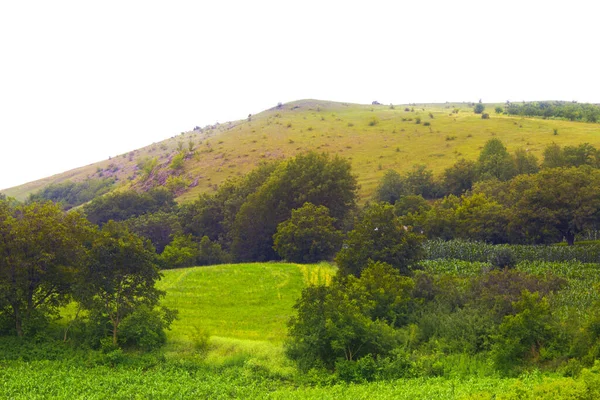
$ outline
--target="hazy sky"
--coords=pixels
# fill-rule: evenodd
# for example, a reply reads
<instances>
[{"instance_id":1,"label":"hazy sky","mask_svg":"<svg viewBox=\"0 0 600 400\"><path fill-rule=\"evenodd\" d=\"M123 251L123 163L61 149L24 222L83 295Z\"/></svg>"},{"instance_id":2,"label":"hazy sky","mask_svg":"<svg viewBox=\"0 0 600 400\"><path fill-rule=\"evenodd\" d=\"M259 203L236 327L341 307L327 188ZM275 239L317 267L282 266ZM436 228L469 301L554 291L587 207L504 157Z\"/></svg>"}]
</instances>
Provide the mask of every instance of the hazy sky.
<instances>
[{"instance_id":1,"label":"hazy sky","mask_svg":"<svg viewBox=\"0 0 600 400\"><path fill-rule=\"evenodd\" d=\"M306 98L364 103L377 100L383 103L466 101L510 101L553 99L600 102L597 8L594 1L460 1L264 1L62 1L0 1L0 188L9 187L108 158L164 139L197 125L240 119L283 102Z\"/></svg>"}]
</instances>

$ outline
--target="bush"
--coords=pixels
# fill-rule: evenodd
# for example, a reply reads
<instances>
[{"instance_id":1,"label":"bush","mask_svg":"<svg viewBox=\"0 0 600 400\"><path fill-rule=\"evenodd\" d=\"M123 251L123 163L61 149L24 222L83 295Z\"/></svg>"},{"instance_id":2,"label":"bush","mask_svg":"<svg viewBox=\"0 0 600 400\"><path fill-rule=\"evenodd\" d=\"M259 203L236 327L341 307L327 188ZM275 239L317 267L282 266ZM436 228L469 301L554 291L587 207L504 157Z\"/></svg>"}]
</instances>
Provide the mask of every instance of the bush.
<instances>
[{"instance_id":1,"label":"bush","mask_svg":"<svg viewBox=\"0 0 600 400\"><path fill-rule=\"evenodd\" d=\"M174 170L179 170L183 168L184 164L185 156L183 152L180 152L172 158L171 165L170 163L170 168Z\"/></svg>"},{"instance_id":2,"label":"bush","mask_svg":"<svg viewBox=\"0 0 600 400\"><path fill-rule=\"evenodd\" d=\"M482 115L482 119L489 119L490 117L488 113L483 113Z\"/></svg>"},{"instance_id":3,"label":"bush","mask_svg":"<svg viewBox=\"0 0 600 400\"><path fill-rule=\"evenodd\" d=\"M165 329L169 329L172 322L177 316L177 311L163 307L160 309L153 309L147 306L141 306L121 322L120 327L120 333L119 342L126 346L137 347L147 351L160 347L166 342L166 336Z\"/></svg>"},{"instance_id":4,"label":"bush","mask_svg":"<svg viewBox=\"0 0 600 400\"><path fill-rule=\"evenodd\" d=\"M499 248L490 255L489 261L493 266L500 269L507 268L513 268L516 266L517 262L516 258L512 250L508 248Z\"/></svg>"},{"instance_id":5,"label":"bush","mask_svg":"<svg viewBox=\"0 0 600 400\"><path fill-rule=\"evenodd\" d=\"M481 103L477 103L474 108L474 112L477 114L482 114L485 108L485 106Z\"/></svg>"}]
</instances>

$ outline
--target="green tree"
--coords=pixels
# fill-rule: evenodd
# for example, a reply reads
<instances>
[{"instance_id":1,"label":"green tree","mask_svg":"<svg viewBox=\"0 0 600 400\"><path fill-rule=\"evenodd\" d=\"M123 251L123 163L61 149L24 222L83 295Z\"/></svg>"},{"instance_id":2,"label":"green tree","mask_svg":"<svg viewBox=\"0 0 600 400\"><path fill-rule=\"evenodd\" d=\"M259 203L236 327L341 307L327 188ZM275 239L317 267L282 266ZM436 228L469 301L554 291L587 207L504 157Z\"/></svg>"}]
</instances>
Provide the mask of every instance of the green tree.
<instances>
[{"instance_id":1,"label":"green tree","mask_svg":"<svg viewBox=\"0 0 600 400\"><path fill-rule=\"evenodd\" d=\"M480 179L497 179L503 181L509 180L516 175L516 172L514 162L503 143L498 138L492 138L484 146L481 152L477 163Z\"/></svg>"},{"instance_id":2,"label":"green tree","mask_svg":"<svg viewBox=\"0 0 600 400\"><path fill-rule=\"evenodd\" d=\"M458 196L471 189L473 184L477 178L477 174L476 163L472 161L468 161L464 159L461 159L452 166L446 169L443 174L443 185L446 192Z\"/></svg>"},{"instance_id":3,"label":"green tree","mask_svg":"<svg viewBox=\"0 0 600 400\"><path fill-rule=\"evenodd\" d=\"M506 228L508 219L505 208L496 201L482 194L478 193L470 196L462 196L460 200L460 204L455 210L455 219L457 228L455 237L492 243L504 243L508 240Z\"/></svg>"},{"instance_id":4,"label":"green tree","mask_svg":"<svg viewBox=\"0 0 600 400\"><path fill-rule=\"evenodd\" d=\"M279 224L289 218L293 209L301 207L306 202L327 207L331 215L335 220L336 228L341 228L350 212L355 207L356 189L356 177L352 175L350 163L344 159L314 152L304 153L280 165L258 190L249 196L236 215L232 232L233 239L231 250L236 259L242 261L260 261L274 259L278 257L273 248L273 237Z\"/></svg>"},{"instance_id":5,"label":"green tree","mask_svg":"<svg viewBox=\"0 0 600 400\"><path fill-rule=\"evenodd\" d=\"M329 210L324 206L317 206L307 202L300 208L292 210L291 218L278 225L274 238L274 248L281 257L289 261L301 263L312 263L328 259L340 248L343 234L334 227L335 219L329 216Z\"/></svg>"},{"instance_id":6,"label":"green tree","mask_svg":"<svg viewBox=\"0 0 600 400\"><path fill-rule=\"evenodd\" d=\"M80 288L77 293L78 299L84 307L93 314L106 318L110 321L113 345L117 345L119 332L121 324L127 317L143 306L154 308L164 293L155 287L155 282L161 278L156 262L156 255L149 241L144 240L127 230L126 226L111 221L105 224L93 240L89 249L87 263L80 276Z\"/></svg>"},{"instance_id":7,"label":"green tree","mask_svg":"<svg viewBox=\"0 0 600 400\"><path fill-rule=\"evenodd\" d=\"M408 189L405 181L399 173L393 170L388 170L381 180L375 192L375 200L379 202L385 202L393 204L402 196L408 194Z\"/></svg>"},{"instance_id":8,"label":"green tree","mask_svg":"<svg viewBox=\"0 0 600 400\"><path fill-rule=\"evenodd\" d=\"M102 225L110 220L117 221L122 221L134 217L148 213L153 213L159 211L169 212L174 210L176 206L172 193L165 188L156 188L144 193L140 193L130 190L121 192L111 193L101 197L96 198L84 206L84 211L89 221L98 225Z\"/></svg>"},{"instance_id":9,"label":"green tree","mask_svg":"<svg viewBox=\"0 0 600 400\"><path fill-rule=\"evenodd\" d=\"M587 167L578 168L561 168L545 169L534 175L520 175L510 182L509 194L505 200L505 206L510 206L508 230L515 240L536 243L542 243L559 241L564 237L569 245L573 245L576 234L586 229L596 229L600 221L600 194L597 189L600 185L600 171Z\"/></svg>"},{"instance_id":10,"label":"green tree","mask_svg":"<svg viewBox=\"0 0 600 400\"><path fill-rule=\"evenodd\" d=\"M524 149L519 148L515 151L514 156L514 162L517 175L524 174L536 174L539 170L539 166L536 156Z\"/></svg>"},{"instance_id":11,"label":"green tree","mask_svg":"<svg viewBox=\"0 0 600 400\"><path fill-rule=\"evenodd\" d=\"M596 148L588 143L584 143L577 146L565 146L563 149L563 154L565 166L574 166L576 167L586 165L596 167L598 162L598 152Z\"/></svg>"},{"instance_id":12,"label":"green tree","mask_svg":"<svg viewBox=\"0 0 600 400\"><path fill-rule=\"evenodd\" d=\"M72 292L75 276L80 267L85 252L82 244L91 231L91 227L81 215L75 212L65 213L56 205L50 202L21 205L11 209L6 202L0 202L0 305L7 307L2 311L12 319L18 336L23 336L28 326L37 318L44 320L51 316L58 314L58 308L67 302Z\"/></svg>"},{"instance_id":13,"label":"green tree","mask_svg":"<svg viewBox=\"0 0 600 400\"><path fill-rule=\"evenodd\" d=\"M429 209L430 207L429 203L420 195L405 195L398 200L394 206L394 211L395 215L399 217L406 215L410 213L416 213L425 211Z\"/></svg>"},{"instance_id":14,"label":"green tree","mask_svg":"<svg viewBox=\"0 0 600 400\"><path fill-rule=\"evenodd\" d=\"M477 114L482 114L485 109L485 106L481 103L479 103L475 105L474 109L474 113Z\"/></svg>"},{"instance_id":15,"label":"green tree","mask_svg":"<svg viewBox=\"0 0 600 400\"><path fill-rule=\"evenodd\" d=\"M181 225L178 217L176 213L170 212L159 211L155 213L145 214L125 220L124 223L129 229L132 232L151 241L158 253L162 253L164 249L171 241L174 236L182 233Z\"/></svg>"},{"instance_id":16,"label":"green tree","mask_svg":"<svg viewBox=\"0 0 600 400\"><path fill-rule=\"evenodd\" d=\"M543 157L542 168L555 168L564 167L566 164L562 150L560 146L555 143L546 146L543 152Z\"/></svg>"},{"instance_id":17,"label":"green tree","mask_svg":"<svg viewBox=\"0 0 600 400\"><path fill-rule=\"evenodd\" d=\"M278 166L278 162L271 162L262 164L243 177L229 180L222 184L214 195L202 194L196 201L182 205L179 212L180 221L184 234L190 234L197 238L208 236L211 241L220 243L226 250L230 247L232 238L232 230L235 218L241 207L252 193L256 192L258 188L264 184Z\"/></svg>"},{"instance_id":18,"label":"green tree","mask_svg":"<svg viewBox=\"0 0 600 400\"><path fill-rule=\"evenodd\" d=\"M193 241L191 235L178 235L173 238L172 242L165 247L164 250L160 256L160 261L165 268L174 268L189 267L195 265L199 254L198 244Z\"/></svg>"},{"instance_id":19,"label":"green tree","mask_svg":"<svg viewBox=\"0 0 600 400\"><path fill-rule=\"evenodd\" d=\"M362 217L356 224L354 229L348 233L348 237L336 257L336 261L340 269L340 274L360 276L362 271L368 264L369 260L386 262L404 274L408 273L412 264L423 255L422 241L423 237L412 232L410 228L403 226L394 214L394 207L385 203L376 203L369 206L364 212Z\"/></svg>"},{"instance_id":20,"label":"green tree","mask_svg":"<svg viewBox=\"0 0 600 400\"><path fill-rule=\"evenodd\" d=\"M225 263L229 262L230 258L228 254L221 248L220 244L211 241L208 236L203 236L200 241L198 247L197 265L213 265Z\"/></svg>"},{"instance_id":21,"label":"green tree","mask_svg":"<svg viewBox=\"0 0 600 400\"><path fill-rule=\"evenodd\" d=\"M414 165L411 170L407 173L405 181L408 188L409 193L420 195L427 199L432 199L438 197L440 189L437 183L435 182L432 171L427 169L425 165Z\"/></svg>"},{"instance_id":22,"label":"green tree","mask_svg":"<svg viewBox=\"0 0 600 400\"><path fill-rule=\"evenodd\" d=\"M385 356L399 345L399 337L392 325L401 325L405 319L411 303L412 280L399 274L397 270L384 263L371 263L365 270L361 278L350 276L343 278L336 278L330 286L310 286L304 289L300 298L294 306L298 313L289 322L289 338L286 344L286 352L304 371L314 367L324 367L332 369L340 359L351 362L367 357Z\"/></svg>"}]
</instances>

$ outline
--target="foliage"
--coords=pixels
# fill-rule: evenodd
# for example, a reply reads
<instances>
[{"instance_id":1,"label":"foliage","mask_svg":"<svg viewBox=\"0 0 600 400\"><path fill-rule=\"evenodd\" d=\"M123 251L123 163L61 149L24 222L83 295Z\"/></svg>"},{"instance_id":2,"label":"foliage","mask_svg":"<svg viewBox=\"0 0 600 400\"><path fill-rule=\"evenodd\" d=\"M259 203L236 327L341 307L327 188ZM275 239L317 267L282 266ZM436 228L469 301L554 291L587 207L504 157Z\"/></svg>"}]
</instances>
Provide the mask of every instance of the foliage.
<instances>
[{"instance_id":1,"label":"foliage","mask_svg":"<svg viewBox=\"0 0 600 400\"><path fill-rule=\"evenodd\" d=\"M521 104L517 103L511 103L506 105L506 111L509 115L538 116L546 118L554 117L558 118L562 118L573 121L578 121L597 122L600 118L600 107L596 105L586 103L564 102L560 101L550 102L542 101L540 102L525 102Z\"/></svg>"},{"instance_id":2,"label":"foliage","mask_svg":"<svg viewBox=\"0 0 600 400\"><path fill-rule=\"evenodd\" d=\"M171 242L164 249L164 250L160 256L160 262L164 268L176 268L187 267L195 265L199 255L198 244L193 241L191 235L176 235Z\"/></svg>"},{"instance_id":3,"label":"foliage","mask_svg":"<svg viewBox=\"0 0 600 400\"><path fill-rule=\"evenodd\" d=\"M328 259L339 249L342 239L342 233L334 227L335 219L329 216L329 210L323 206L317 206L307 202L300 208L293 210L290 219L280 223L274 236L274 248L283 259L294 262L305 263L310 263Z\"/></svg>"},{"instance_id":4,"label":"foliage","mask_svg":"<svg viewBox=\"0 0 600 400\"><path fill-rule=\"evenodd\" d=\"M180 152L173 156L173 157L169 166L170 169L177 171L183 169L184 164L185 160L185 154L184 152Z\"/></svg>"},{"instance_id":5,"label":"foliage","mask_svg":"<svg viewBox=\"0 0 600 400\"><path fill-rule=\"evenodd\" d=\"M545 347L551 345L551 340L555 340L556 330L548 301L538 293L523 291L520 300L514 303L516 314L505 316L503 321L499 326L498 334L492 336L493 343L491 355L497 367L504 372L508 372L528 361L533 362L539 362Z\"/></svg>"},{"instance_id":6,"label":"foliage","mask_svg":"<svg viewBox=\"0 0 600 400\"><path fill-rule=\"evenodd\" d=\"M459 196L468 190L470 190L477 177L476 163L473 161L468 161L463 158L458 161L451 167L444 170L443 177L443 185L446 193Z\"/></svg>"},{"instance_id":7,"label":"foliage","mask_svg":"<svg viewBox=\"0 0 600 400\"><path fill-rule=\"evenodd\" d=\"M173 212L158 211L154 213L143 214L137 217L133 217L128 219L123 222L128 228L132 232L151 241L156 250L159 254L163 252L164 248L171 242L172 238L182 233L181 225L177 214Z\"/></svg>"},{"instance_id":8,"label":"foliage","mask_svg":"<svg viewBox=\"0 0 600 400\"><path fill-rule=\"evenodd\" d=\"M82 272L76 297L86 309L110 320L113 345L117 344L120 326L123 321L141 306L145 306L153 308L164 293L154 287L155 283L161 276L156 265L156 256L149 242L142 239L128 231L125 226L111 221L105 224L91 243L88 255L87 265Z\"/></svg>"},{"instance_id":9,"label":"foliage","mask_svg":"<svg viewBox=\"0 0 600 400\"><path fill-rule=\"evenodd\" d=\"M172 322L177 316L177 312L164 307L156 310L144 305L134 310L131 314L124 318L121 324L119 342L126 346L133 346L138 347L147 351L155 349L163 345L167 339L165 330L170 328Z\"/></svg>"},{"instance_id":10,"label":"foliage","mask_svg":"<svg viewBox=\"0 0 600 400\"><path fill-rule=\"evenodd\" d=\"M59 307L67 302L84 255L83 243L92 230L83 217L75 212L66 214L56 205L49 202L43 203L32 203L11 208L6 202L0 200L0 313L10 317L17 335L22 336L26 333L28 324L33 327L51 316L55 316Z\"/></svg>"},{"instance_id":11,"label":"foliage","mask_svg":"<svg viewBox=\"0 0 600 400\"><path fill-rule=\"evenodd\" d=\"M398 200L394 206L394 212L396 216L401 216L406 215L410 213L424 212L431 208L429 204L421 195L405 195Z\"/></svg>"},{"instance_id":12,"label":"foliage","mask_svg":"<svg viewBox=\"0 0 600 400\"><path fill-rule=\"evenodd\" d=\"M36 192L29 195L28 202L41 202L48 200L59 203L64 210L68 210L74 207L78 206L106 193L111 190L115 182L114 178L104 178L102 179L91 179L81 182L74 182L68 181L61 183L51 184Z\"/></svg>"},{"instance_id":13,"label":"foliage","mask_svg":"<svg viewBox=\"0 0 600 400\"><path fill-rule=\"evenodd\" d=\"M304 370L320 366L341 369L340 360L361 362L362 359L389 354L398 342L398 337L390 323L399 325L408 304L411 300L409 295L412 282L409 278L403 277L392 267L384 263L371 263L360 278L349 276L345 279L335 280L331 286L310 286L303 290L302 295L294 307L299 313L289 321L289 340L286 345L287 354Z\"/></svg>"},{"instance_id":14,"label":"foliage","mask_svg":"<svg viewBox=\"0 0 600 400\"><path fill-rule=\"evenodd\" d=\"M480 179L497 179L503 181L508 180L515 176L516 174L514 162L503 143L498 138L493 138L486 143L481 151L478 159L477 166L479 173Z\"/></svg>"},{"instance_id":15,"label":"foliage","mask_svg":"<svg viewBox=\"0 0 600 400\"><path fill-rule=\"evenodd\" d=\"M474 109L474 113L477 114L482 114L485 109L485 106L481 103L479 103L475 105Z\"/></svg>"},{"instance_id":16,"label":"foliage","mask_svg":"<svg viewBox=\"0 0 600 400\"><path fill-rule=\"evenodd\" d=\"M154 213L160 211L168 212L173 210L176 205L172 194L166 188L156 188L144 193L138 193L132 190L110 193L104 196L96 198L84 206L84 211L89 221L98 225L102 225L110 220L117 221L122 221L134 217L149 213Z\"/></svg>"},{"instance_id":17,"label":"foliage","mask_svg":"<svg viewBox=\"0 0 600 400\"><path fill-rule=\"evenodd\" d=\"M405 182L409 193L422 196L427 199L437 198L440 189L433 177L433 172L424 165L414 165L411 171L406 174Z\"/></svg>"},{"instance_id":18,"label":"foliage","mask_svg":"<svg viewBox=\"0 0 600 400\"><path fill-rule=\"evenodd\" d=\"M201 266L204 265L213 265L225 263L229 262L229 255L223 251L219 243L215 243L210 240L208 236L203 236L200 241L198 245L198 253L196 261L196 264Z\"/></svg>"},{"instance_id":19,"label":"foliage","mask_svg":"<svg viewBox=\"0 0 600 400\"><path fill-rule=\"evenodd\" d=\"M375 192L374 200L381 202L385 202L393 204L404 195L408 194L408 189L404 178L397 172L393 170L387 170L380 182Z\"/></svg>"},{"instance_id":20,"label":"foliage","mask_svg":"<svg viewBox=\"0 0 600 400\"><path fill-rule=\"evenodd\" d=\"M422 256L422 237L401 224L394 214L394 207L384 203L376 203L369 206L363 213L362 217L356 223L354 229L348 233L348 237L337 256L336 261L340 269L340 274L360 276L362 271L367 265L369 260L386 262L404 274L408 273L412 264Z\"/></svg>"},{"instance_id":21,"label":"foliage","mask_svg":"<svg viewBox=\"0 0 600 400\"><path fill-rule=\"evenodd\" d=\"M539 172L539 167L537 159L534 155L525 150L521 148L514 151L514 160L516 172L517 175L524 174L534 174Z\"/></svg>"},{"instance_id":22,"label":"foliage","mask_svg":"<svg viewBox=\"0 0 600 400\"><path fill-rule=\"evenodd\" d=\"M351 173L351 167L349 161L336 157L310 152L298 156L280 165L257 191L249 196L236 215L232 231L233 239L231 249L234 258L241 260L252 260L256 261L276 259L277 255L273 249L273 237L280 223L290 218L292 210L300 207L306 202L327 207L331 215L336 221L336 228L340 228L355 205L356 187L356 179Z\"/></svg>"}]
</instances>

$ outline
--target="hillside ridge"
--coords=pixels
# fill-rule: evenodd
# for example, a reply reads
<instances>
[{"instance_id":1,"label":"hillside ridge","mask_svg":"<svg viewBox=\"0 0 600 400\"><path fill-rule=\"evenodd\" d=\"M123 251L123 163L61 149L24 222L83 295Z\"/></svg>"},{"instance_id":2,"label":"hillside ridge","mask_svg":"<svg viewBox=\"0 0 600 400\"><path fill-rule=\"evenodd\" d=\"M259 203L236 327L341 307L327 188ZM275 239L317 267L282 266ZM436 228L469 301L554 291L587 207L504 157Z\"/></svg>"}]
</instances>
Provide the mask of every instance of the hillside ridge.
<instances>
[{"instance_id":1,"label":"hillside ridge","mask_svg":"<svg viewBox=\"0 0 600 400\"><path fill-rule=\"evenodd\" d=\"M68 181L81 182L89 179L114 178L116 182L115 188L131 188L146 190L154 186L165 186L175 192L179 201L184 202L196 198L200 193L213 192L227 179L243 175L265 161L280 160L311 150L338 155L350 159L361 188L359 195L362 201L369 198L386 170L406 171L418 164L423 164L438 174L461 158L475 160L485 142L494 136L500 138L511 152L519 148L525 149L540 158L545 146L554 142L561 145L588 143L600 148L600 124L557 119L529 118L494 113L494 108L503 104L484 104L490 119L484 119L473 111L474 103L457 102L451 103L397 105L361 104L312 99L302 99L278 105L240 120L198 127L155 143L105 160L11 188L0 190L4 194L23 200L30 194L50 185Z\"/></svg>"}]
</instances>

